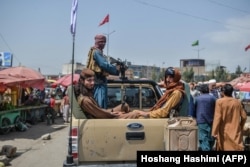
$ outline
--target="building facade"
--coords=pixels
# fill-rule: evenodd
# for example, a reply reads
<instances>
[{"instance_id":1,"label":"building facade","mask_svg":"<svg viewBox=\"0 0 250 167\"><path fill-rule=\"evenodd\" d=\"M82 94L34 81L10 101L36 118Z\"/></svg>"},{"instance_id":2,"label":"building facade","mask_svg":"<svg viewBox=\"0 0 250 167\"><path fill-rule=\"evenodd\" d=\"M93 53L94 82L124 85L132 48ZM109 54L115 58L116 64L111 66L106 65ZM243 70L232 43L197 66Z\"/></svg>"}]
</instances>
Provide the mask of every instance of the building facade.
<instances>
[{"instance_id":1,"label":"building facade","mask_svg":"<svg viewBox=\"0 0 250 167\"><path fill-rule=\"evenodd\" d=\"M193 68L194 74L194 76L202 76L206 75L205 66L205 60L203 59L181 59L180 62L180 67L181 73L182 73Z\"/></svg>"}]
</instances>

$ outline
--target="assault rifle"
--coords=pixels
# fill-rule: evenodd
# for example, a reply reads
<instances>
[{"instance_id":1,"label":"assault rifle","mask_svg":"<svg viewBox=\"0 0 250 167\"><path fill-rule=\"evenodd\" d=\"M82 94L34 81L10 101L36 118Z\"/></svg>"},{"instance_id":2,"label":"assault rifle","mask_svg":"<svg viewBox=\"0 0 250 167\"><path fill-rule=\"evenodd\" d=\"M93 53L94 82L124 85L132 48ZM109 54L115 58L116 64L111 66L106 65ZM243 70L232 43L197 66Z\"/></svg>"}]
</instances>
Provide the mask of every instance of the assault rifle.
<instances>
[{"instance_id":1,"label":"assault rifle","mask_svg":"<svg viewBox=\"0 0 250 167\"><path fill-rule=\"evenodd\" d=\"M123 61L120 59L119 58L117 59L114 58L109 56L110 65L111 64L121 65L120 66L120 72L121 74L120 79L125 80L127 80L127 77L125 77L125 72L128 68L126 59L125 61Z\"/></svg>"}]
</instances>

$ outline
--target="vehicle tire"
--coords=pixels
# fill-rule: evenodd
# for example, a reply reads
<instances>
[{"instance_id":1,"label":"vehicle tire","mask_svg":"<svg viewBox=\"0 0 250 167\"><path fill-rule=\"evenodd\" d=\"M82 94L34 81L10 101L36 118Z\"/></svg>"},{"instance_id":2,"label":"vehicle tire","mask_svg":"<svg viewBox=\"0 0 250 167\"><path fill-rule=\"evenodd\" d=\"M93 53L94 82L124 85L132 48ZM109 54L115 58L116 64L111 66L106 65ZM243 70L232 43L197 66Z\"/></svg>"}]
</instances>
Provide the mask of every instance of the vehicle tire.
<instances>
[{"instance_id":1,"label":"vehicle tire","mask_svg":"<svg viewBox=\"0 0 250 167\"><path fill-rule=\"evenodd\" d=\"M20 116L17 116L14 121L15 127L16 130L21 131L20 128L22 124L22 122Z\"/></svg>"},{"instance_id":2,"label":"vehicle tire","mask_svg":"<svg viewBox=\"0 0 250 167\"><path fill-rule=\"evenodd\" d=\"M16 125L20 123L21 121L21 117L20 116L16 116L16 117L14 121L15 126Z\"/></svg>"},{"instance_id":3,"label":"vehicle tire","mask_svg":"<svg viewBox=\"0 0 250 167\"><path fill-rule=\"evenodd\" d=\"M3 118L2 121L2 126L0 130L0 131L2 134L6 134L10 132L11 128L11 123L10 119L6 118Z\"/></svg>"}]
</instances>

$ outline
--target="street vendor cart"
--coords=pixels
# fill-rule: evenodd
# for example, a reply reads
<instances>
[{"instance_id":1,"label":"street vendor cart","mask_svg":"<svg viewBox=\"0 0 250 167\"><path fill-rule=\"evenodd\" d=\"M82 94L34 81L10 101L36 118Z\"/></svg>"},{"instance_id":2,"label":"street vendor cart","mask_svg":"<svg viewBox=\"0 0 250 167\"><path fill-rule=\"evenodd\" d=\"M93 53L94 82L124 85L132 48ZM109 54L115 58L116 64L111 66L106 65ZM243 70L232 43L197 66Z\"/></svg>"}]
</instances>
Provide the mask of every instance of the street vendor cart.
<instances>
[{"instance_id":1,"label":"street vendor cart","mask_svg":"<svg viewBox=\"0 0 250 167\"><path fill-rule=\"evenodd\" d=\"M15 127L18 122L22 120L26 121L28 117L28 113L31 111L38 112L48 105L40 105L24 106L21 104L21 100L22 90L25 88L35 88L40 90L44 89L45 78L41 73L32 69L22 66L18 67L12 67L0 70L0 87L4 89L1 90L0 109L0 132L4 133L8 133L11 129L11 128ZM31 116L37 115L32 112Z\"/></svg>"}]
</instances>

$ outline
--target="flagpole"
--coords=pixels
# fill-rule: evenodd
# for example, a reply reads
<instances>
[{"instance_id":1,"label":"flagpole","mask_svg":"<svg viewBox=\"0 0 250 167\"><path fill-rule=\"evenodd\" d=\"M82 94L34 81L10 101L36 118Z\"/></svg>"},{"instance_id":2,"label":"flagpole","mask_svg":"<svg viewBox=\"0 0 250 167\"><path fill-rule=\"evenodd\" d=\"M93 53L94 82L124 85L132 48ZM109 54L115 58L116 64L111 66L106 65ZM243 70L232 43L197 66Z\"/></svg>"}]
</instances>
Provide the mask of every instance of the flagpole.
<instances>
[{"instance_id":1,"label":"flagpole","mask_svg":"<svg viewBox=\"0 0 250 167\"><path fill-rule=\"evenodd\" d=\"M71 92L70 111L70 118L68 143L68 154L66 158L66 160L63 164L64 167L74 166L76 165L74 162L72 152L72 135L71 137L72 131L72 125L73 101L73 92L74 94L73 87L74 89L73 85L74 67L74 59L75 41L76 23L76 15L78 4L78 0L72 0L71 17L71 26L70 28L72 36L72 56L71 78Z\"/></svg>"},{"instance_id":2,"label":"flagpole","mask_svg":"<svg viewBox=\"0 0 250 167\"><path fill-rule=\"evenodd\" d=\"M70 112L70 116L69 133L69 137L68 141L69 139L68 148L68 153L65 166L75 166L74 159L73 161L72 148L72 136L71 138L72 130L72 121L73 105L73 92L74 94L73 87L74 89L73 84L74 68L74 58L75 42L75 34L73 34L72 51L72 56L71 77L71 97L70 101L71 99L70 105L71 103L70 107L71 111Z\"/></svg>"},{"instance_id":3,"label":"flagpole","mask_svg":"<svg viewBox=\"0 0 250 167\"><path fill-rule=\"evenodd\" d=\"M109 57L109 36L115 32L115 30L112 31L112 32L105 34L105 33L103 34L107 36L107 57Z\"/></svg>"}]
</instances>

